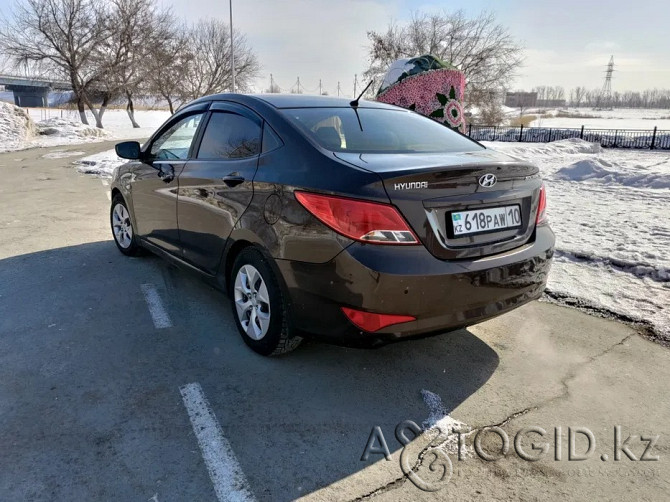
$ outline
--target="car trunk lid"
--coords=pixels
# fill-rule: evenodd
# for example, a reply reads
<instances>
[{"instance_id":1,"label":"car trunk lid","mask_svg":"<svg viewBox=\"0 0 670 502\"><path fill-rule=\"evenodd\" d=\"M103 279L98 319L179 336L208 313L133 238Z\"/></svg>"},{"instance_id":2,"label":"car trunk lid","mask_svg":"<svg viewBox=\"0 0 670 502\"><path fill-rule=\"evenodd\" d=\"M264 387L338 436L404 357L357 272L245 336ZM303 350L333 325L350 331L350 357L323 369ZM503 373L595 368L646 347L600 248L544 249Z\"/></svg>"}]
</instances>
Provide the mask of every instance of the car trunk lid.
<instances>
[{"instance_id":1,"label":"car trunk lid","mask_svg":"<svg viewBox=\"0 0 670 502\"><path fill-rule=\"evenodd\" d=\"M492 150L479 150L474 152L431 154L378 154L336 153L337 157L359 167L373 172L380 176L390 200L401 212L422 242L433 255L442 259L454 259L478 257L505 251L524 244L532 237L541 183L536 166ZM455 235L453 218L476 217L483 213L494 218L502 209L481 212L482 210L502 207L510 211L518 210L519 224L512 227L503 227L493 230ZM488 175L494 175L497 181L491 186L482 186L479 180Z\"/></svg>"}]
</instances>

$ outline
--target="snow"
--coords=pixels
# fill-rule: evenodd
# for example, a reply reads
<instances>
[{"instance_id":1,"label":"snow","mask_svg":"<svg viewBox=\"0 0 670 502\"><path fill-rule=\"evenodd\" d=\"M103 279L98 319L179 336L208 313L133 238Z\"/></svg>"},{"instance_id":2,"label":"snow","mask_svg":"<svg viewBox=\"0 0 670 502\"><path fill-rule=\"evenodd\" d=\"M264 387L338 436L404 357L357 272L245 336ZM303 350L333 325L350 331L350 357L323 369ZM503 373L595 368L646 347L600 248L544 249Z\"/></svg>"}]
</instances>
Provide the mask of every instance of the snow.
<instances>
[{"instance_id":1,"label":"snow","mask_svg":"<svg viewBox=\"0 0 670 502\"><path fill-rule=\"evenodd\" d=\"M562 168L557 171L555 175L556 179L571 181L591 181L608 184L619 184L623 186L658 189L665 188L670 188L670 174L651 172L617 172L610 169L616 167L606 160L597 158L595 159L584 159Z\"/></svg>"},{"instance_id":2,"label":"snow","mask_svg":"<svg viewBox=\"0 0 670 502\"><path fill-rule=\"evenodd\" d=\"M6 103L0 102L0 136L2 140L0 143L0 151L7 151L19 149L27 142L33 138L36 132L35 126L25 110Z\"/></svg>"},{"instance_id":3,"label":"snow","mask_svg":"<svg viewBox=\"0 0 670 502\"><path fill-rule=\"evenodd\" d=\"M79 121L68 118L64 118L55 117L41 121L36 124L38 135L42 137L35 139L39 146L52 146L51 143L61 144L82 143L92 140L104 138L108 135L106 131L98 128L85 125Z\"/></svg>"},{"instance_id":4,"label":"snow","mask_svg":"<svg viewBox=\"0 0 670 502\"><path fill-rule=\"evenodd\" d=\"M76 167L78 171L87 174L94 174L104 178L111 178L115 168L129 161L119 158L116 154L114 148L106 151L79 159L73 163Z\"/></svg>"},{"instance_id":5,"label":"snow","mask_svg":"<svg viewBox=\"0 0 670 502\"><path fill-rule=\"evenodd\" d=\"M530 127L561 128L572 128L579 129L582 125L588 129L629 129L652 130L656 127L660 130L670 130L670 109L626 109L604 110L594 110L590 108L572 108L563 110L552 110L539 112L551 116L547 117L539 117L531 122Z\"/></svg>"},{"instance_id":6,"label":"snow","mask_svg":"<svg viewBox=\"0 0 670 502\"><path fill-rule=\"evenodd\" d=\"M141 139L146 139L170 117L169 111L165 110L137 110L135 113L136 120L141 127L139 128L133 128L127 113L124 109L109 109L103 115L102 120L106 138L112 140ZM34 121L41 121L53 117L62 117L80 124L79 112L72 110L50 109L40 109L30 108L29 112ZM87 112L86 116L90 124L94 125L95 121L91 113Z\"/></svg>"},{"instance_id":7,"label":"snow","mask_svg":"<svg viewBox=\"0 0 670 502\"><path fill-rule=\"evenodd\" d=\"M557 238L557 251L548 283L548 291L558 297L576 299L579 303L651 325L662 336L670 339L670 261L667 256L670 245L670 153L657 151L608 149L576 139L572 139L543 144L487 142L486 146L532 162L539 166L547 188L549 220Z\"/></svg>"},{"instance_id":8,"label":"snow","mask_svg":"<svg viewBox=\"0 0 670 502\"><path fill-rule=\"evenodd\" d=\"M125 110L107 110L103 117L103 129L81 123L78 112L73 110L38 108L23 109L8 103L0 102L0 151L14 151L28 148L73 145L106 140L147 139L171 114L166 110L140 110L136 112L136 119L142 127L133 128ZM89 112L87 116L90 124L96 124Z\"/></svg>"},{"instance_id":9,"label":"snow","mask_svg":"<svg viewBox=\"0 0 670 502\"><path fill-rule=\"evenodd\" d=\"M42 156L42 158L51 159L58 159L77 156L83 155L86 153L81 151L61 150L51 150L50 152Z\"/></svg>"}]
</instances>

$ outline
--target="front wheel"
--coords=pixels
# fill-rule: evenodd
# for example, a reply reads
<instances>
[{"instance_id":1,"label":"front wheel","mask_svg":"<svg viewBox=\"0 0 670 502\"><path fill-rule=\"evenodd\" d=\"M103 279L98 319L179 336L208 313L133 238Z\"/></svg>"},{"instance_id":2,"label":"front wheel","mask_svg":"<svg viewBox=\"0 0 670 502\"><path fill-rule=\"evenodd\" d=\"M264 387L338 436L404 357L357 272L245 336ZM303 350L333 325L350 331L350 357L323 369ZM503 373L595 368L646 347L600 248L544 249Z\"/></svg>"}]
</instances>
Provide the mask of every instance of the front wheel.
<instances>
[{"instance_id":1,"label":"front wheel","mask_svg":"<svg viewBox=\"0 0 670 502\"><path fill-rule=\"evenodd\" d=\"M289 352L297 348L302 339L292 333L288 321L288 306L269 263L259 250L250 247L242 250L235 260L229 280L229 294L237 327L245 343L257 353L267 356L274 356Z\"/></svg>"},{"instance_id":2,"label":"front wheel","mask_svg":"<svg viewBox=\"0 0 670 502\"><path fill-rule=\"evenodd\" d=\"M116 244L119 250L125 255L134 256L140 251L140 247L137 243L137 238L135 234L127 205L123 197L117 193L113 198L110 211L110 220L112 233Z\"/></svg>"}]
</instances>

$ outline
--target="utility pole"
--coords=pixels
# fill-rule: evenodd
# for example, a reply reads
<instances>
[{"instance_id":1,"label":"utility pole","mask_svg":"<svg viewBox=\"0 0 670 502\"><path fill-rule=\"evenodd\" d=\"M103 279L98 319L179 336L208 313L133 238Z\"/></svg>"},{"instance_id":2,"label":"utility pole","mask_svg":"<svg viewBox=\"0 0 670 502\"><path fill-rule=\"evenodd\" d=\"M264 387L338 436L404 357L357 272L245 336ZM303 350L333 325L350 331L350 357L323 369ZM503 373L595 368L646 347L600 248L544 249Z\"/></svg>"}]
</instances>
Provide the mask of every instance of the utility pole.
<instances>
[{"instance_id":1,"label":"utility pole","mask_svg":"<svg viewBox=\"0 0 670 502\"><path fill-rule=\"evenodd\" d=\"M235 67L234 48L233 25L232 1L233 0L229 0L230 28L231 57L232 79L232 92L234 93L236 89L235 80Z\"/></svg>"},{"instance_id":2,"label":"utility pole","mask_svg":"<svg viewBox=\"0 0 670 502\"><path fill-rule=\"evenodd\" d=\"M319 95L322 95L322 81L320 78L319 83Z\"/></svg>"},{"instance_id":3,"label":"utility pole","mask_svg":"<svg viewBox=\"0 0 670 502\"><path fill-rule=\"evenodd\" d=\"M337 87L337 93L338 97L340 96L341 88L340 83L338 80Z\"/></svg>"},{"instance_id":4,"label":"utility pole","mask_svg":"<svg viewBox=\"0 0 670 502\"><path fill-rule=\"evenodd\" d=\"M297 81L297 94L301 94L300 87L300 79L298 76Z\"/></svg>"},{"instance_id":5,"label":"utility pole","mask_svg":"<svg viewBox=\"0 0 670 502\"><path fill-rule=\"evenodd\" d=\"M270 93L274 93L275 92L274 85L273 75L271 73L270 76L271 83L270 88Z\"/></svg>"},{"instance_id":6,"label":"utility pole","mask_svg":"<svg viewBox=\"0 0 670 502\"><path fill-rule=\"evenodd\" d=\"M354 83L354 93L353 97L356 98L357 96L357 74L355 74Z\"/></svg>"}]
</instances>

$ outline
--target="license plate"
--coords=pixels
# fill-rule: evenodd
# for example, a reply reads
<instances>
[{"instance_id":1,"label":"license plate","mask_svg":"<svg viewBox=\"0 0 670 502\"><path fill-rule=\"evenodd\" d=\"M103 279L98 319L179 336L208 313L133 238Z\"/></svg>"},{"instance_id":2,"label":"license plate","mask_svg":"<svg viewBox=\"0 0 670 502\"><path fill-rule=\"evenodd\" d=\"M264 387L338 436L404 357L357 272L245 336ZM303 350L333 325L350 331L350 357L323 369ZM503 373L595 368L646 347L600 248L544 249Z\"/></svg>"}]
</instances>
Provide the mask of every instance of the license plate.
<instances>
[{"instance_id":1,"label":"license plate","mask_svg":"<svg viewBox=\"0 0 670 502\"><path fill-rule=\"evenodd\" d=\"M519 205L511 205L499 207L457 212L452 212L451 216L453 232L454 236L498 231L503 229L521 227L521 214Z\"/></svg>"}]
</instances>

